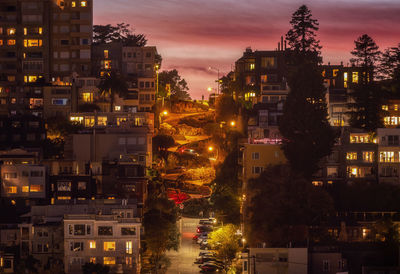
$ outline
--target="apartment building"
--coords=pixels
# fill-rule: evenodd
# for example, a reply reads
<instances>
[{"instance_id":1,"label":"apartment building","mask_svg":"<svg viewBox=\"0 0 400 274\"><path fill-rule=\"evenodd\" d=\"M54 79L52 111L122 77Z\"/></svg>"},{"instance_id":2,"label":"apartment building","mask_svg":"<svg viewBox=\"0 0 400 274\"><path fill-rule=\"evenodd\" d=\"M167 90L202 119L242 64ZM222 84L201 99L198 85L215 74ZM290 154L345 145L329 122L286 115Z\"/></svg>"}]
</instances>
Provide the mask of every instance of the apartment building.
<instances>
[{"instance_id":1,"label":"apartment building","mask_svg":"<svg viewBox=\"0 0 400 274\"><path fill-rule=\"evenodd\" d=\"M88 0L75 1L69 0L23 0L19 1L11 0L5 0L0 3L0 58L1 62L0 71L0 112L13 115L24 113L26 106L40 106L40 97L38 91L46 82L59 81L71 84L73 76L88 76L91 72L91 64L90 60L91 52L93 10L92 1ZM35 96L26 95L25 87L29 87Z\"/></svg>"},{"instance_id":2,"label":"apartment building","mask_svg":"<svg viewBox=\"0 0 400 274\"><path fill-rule=\"evenodd\" d=\"M380 183L387 183L399 185L400 181L399 177L400 157L400 144L399 140L400 136L400 128L378 128L377 131L378 153L378 174Z\"/></svg>"},{"instance_id":3,"label":"apartment building","mask_svg":"<svg viewBox=\"0 0 400 274\"><path fill-rule=\"evenodd\" d=\"M13 199L17 198L36 199L40 198L42 199L46 198L46 171L44 166L39 165L21 164L12 165L3 164L1 167L1 176L2 180L1 189L1 197L6 198L11 198Z\"/></svg>"},{"instance_id":4,"label":"apartment building","mask_svg":"<svg viewBox=\"0 0 400 274\"><path fill-rule=\"evenodd\" d=\"M113 209L110 215L96 214L82 214L76 215L67 213L64 217L64 251L65 273L81 273L82 265L87 262L98 263L109 266L114 273L117 269L123 273L140 269L139 251L140 247L140 237L141 223L139 218L134 218L133 210L127 209Z\"/></svg>"},{"instance_id":5,"label":"apartment building","mask_svg":"<svg viewBox=\"0 0 400 274\"><path fill-rule=\"evenodd\" d=\"M382 110L387 112L384 118L384 126L388 128L395 128L399 126L400 124L400 100L394 99L389 99L387 103L388 104L382 105Z\"/></svg>"}]
</instances>

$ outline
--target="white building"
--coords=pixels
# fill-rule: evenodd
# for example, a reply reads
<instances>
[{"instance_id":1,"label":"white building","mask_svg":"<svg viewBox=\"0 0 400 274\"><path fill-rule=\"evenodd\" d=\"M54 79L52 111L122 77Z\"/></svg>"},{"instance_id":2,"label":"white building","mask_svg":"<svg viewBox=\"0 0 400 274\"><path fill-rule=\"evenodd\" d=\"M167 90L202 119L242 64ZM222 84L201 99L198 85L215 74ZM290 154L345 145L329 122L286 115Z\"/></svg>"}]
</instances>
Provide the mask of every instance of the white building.
<instances>
[{"instance_id":1,"label":"white building","mask_svg":"<svg viewBox=\"0 0 400 274\"><path fill-rule=\"evenodd\" d=\"M140 270L140 259L139 255L140 243L140 235L141 223L139 218L133 218L134 214L134 210L130 208L116 209L113 210L111 215L91 214L81 215L64 215L64 264L66 273L78 273L82 270L82 265L88 262L97 263L107 265L111 268L111 272L127 273L129 271Z\"/></svg>"}]
</instances>

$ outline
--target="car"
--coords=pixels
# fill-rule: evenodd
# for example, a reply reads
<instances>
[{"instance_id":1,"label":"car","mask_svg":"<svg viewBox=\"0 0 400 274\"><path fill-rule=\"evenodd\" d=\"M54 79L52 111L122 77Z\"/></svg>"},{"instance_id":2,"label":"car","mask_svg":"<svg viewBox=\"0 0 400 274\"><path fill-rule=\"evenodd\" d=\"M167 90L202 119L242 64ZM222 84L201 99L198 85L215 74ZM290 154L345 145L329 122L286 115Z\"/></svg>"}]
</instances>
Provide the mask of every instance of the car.
<instances>
[{"instance_id":1,"label":"car","mask_svg":"<svg viewBox=\"0 0 400 274\"><path fill-rule=\"evenodd\" d=\"M199 233L195 234L192 238L192 240L196 241L200 238L203 239L208 237L208 233L206 232L202 232L204 233Z\"/></svg>"},{"instance_id":2,"label":"car","mask_svg":"<svg viewBox=\"0 0 400 274\"><path fill-rule=\"evenodd\" d=\"M197 227L197 233L208 232L209 232L213 231L213 227L211 226L203 225L201 225Z\"/></svg>"},{"instance_id":3,"label":"car","mask_svg":"<svg viewBox=\"0 0 400 274\"><path fill-rule=\"evenodd\" d=\"M199 152L198 154L195 150L187 148L185 149L183 149L179 151L183 154L187 154L195 156L199 156Z\"/></svg>"},{"instance_id":4,"label":"car","mask_svg":"<svg viewBox=\"0 0 400 274\"><path fill-rule=\"evenodd\" d=\"M207 262L209 262L214 263L218 265L222 265L223 262L219 260L214 256L206 256L204 257L200 257L196 258L196 259L195 263L199 264L203 264Z\"/></svg>"},{"instance_id":5,"label":"car","mask_svg":"<svg viewBox=\"0 0 400 274\"><path fill-rule=\"evenodd\" d=\"M214 220L207 219L203 219L199 221L199 224L202 225L213 225L217 222L212 221Z\"/></svg>"},{"instance_id":6,"label":"car","mask_svg":"<svg viewBox=\"0 0 400 274\"><path fill-rule=\"evenodd\" d=\"M199 253L199 257L204 256L210 255L215 256L216 256L216 252L210 250L208 251L200 251Z\"/></svg>"},{"instance_id":7,"label":"car","mask_svg":"<svg viewBox=\"0 0 400 274\"><path fill-rule=\"evenodd\" d=\"M223 270L223 266L215 263L210 262L206 262L206 263L199 265L199 269L200 268L204 271L216 271Z\"/></svg>"},{"instance_id":8,"label":"car","mask_svg":"<svg viewBox=\"0 0 400 274\"><path fill-rule=\"evenodd\" d=\"M197 244L200 244L204 242L205 241L207 241L208 237L209 236L200 236L196 241Z\"/></svg>"}]
</instances>

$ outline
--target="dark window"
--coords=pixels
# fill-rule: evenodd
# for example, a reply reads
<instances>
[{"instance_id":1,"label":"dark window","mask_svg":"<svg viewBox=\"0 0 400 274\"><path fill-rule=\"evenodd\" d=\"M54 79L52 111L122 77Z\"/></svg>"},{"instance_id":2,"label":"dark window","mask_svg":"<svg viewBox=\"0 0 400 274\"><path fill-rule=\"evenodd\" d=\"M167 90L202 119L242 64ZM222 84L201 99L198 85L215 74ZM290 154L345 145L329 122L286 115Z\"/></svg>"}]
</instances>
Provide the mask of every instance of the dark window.
<instances>
[{"instance_id":1,"label":"dark window","mask_svg":"<svg viewBox=\"0 0 400 274\"><path fill-rule=\"evenodd\" d=\"M121 234L124 235L136 235L136 228L134 227L122 227L121 230Z\"/></svg>"},{"instance_id":2,"label":"dark window","mask_svg":"<svg viewBox=\"0 0 400 274\"><path fill-rule=\"evenodd\" d=\"M147 58L151 57L151 53L149 52L147 52L146 55Z\"/></svg>"},{"instance_id":3,"label":"dark window","mask_svg":"<svg viewBox=\"0 0 400 274\"><path fill-rule=\"evenodd\" d=\"M111 236L113 235L113 231L111 226L99 226L98 229L98 235L104 235Z\"/></svg>"},{"instance_id":4,"label":"dark window","mask_svg":"<svg viewBox=\"0 0 400 274\"><path fill-rule=\"evenodd\" d=\"M62 45L69 45L69 40L61 40L60 43Z\"/></svg>"},{"instance_id":5,"label":"dark window","mask_svg":"<svg viewBox=\"0 0 400 274\"><path fill-rule=\"evenodd\" d=\"M79 236L85 235L85 225L83 224L76 224L78 225L74 225L74 235L81 235Z\"/></svg>"}]
</instances>

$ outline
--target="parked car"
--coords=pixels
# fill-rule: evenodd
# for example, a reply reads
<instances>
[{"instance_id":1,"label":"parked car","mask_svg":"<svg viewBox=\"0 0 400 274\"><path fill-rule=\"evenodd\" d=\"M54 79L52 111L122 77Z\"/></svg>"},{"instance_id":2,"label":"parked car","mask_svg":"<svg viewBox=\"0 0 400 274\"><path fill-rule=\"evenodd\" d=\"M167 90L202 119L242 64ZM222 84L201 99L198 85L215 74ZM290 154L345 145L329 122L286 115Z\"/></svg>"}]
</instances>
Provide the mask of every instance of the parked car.
<instances>
[{"instance_id":1,"label":"parked car","mask_svg":"<svg viewBox=\"0 0 400 274\"><path fill-rule=\"evenodd\" d=\"M176 168L166 170L166 174L175 174L182 173L186 171L186 168L182 166L179 166L175 167Z\"/></svg>"},{"instance_id":2,"label":"parked car","mask_svg":"<svg viewBox=\"0 0 400 274\"><path fill-rule=\"evenodd\" d=\"M216 271L223 270L224 267L223 266L216 263L208 262L205 263L200 265L199 264L199 269L200 268L204 271Z\"/></svg>"},{"instance_id":3,"label":"parked car","mask_svg":"<svg viewBox=\"0 0 400 274\"><path fill-rule=\"evenodd\" d=\"M200 225L214 225L216 223L216 219L201 219L199 222Z\"/></svg>"},{"instance_id":4,"label":"parked car","mask_svg":"<svg viewBox=\"0 0 400 274\"><path fill-rule=\"evenodd\" d=\"M203 239L208 238L208 233L206 232L202 232L204 233L199 233L195 235L194 235L192 239L197 242L198 239Z\"/></svg>"},{"instance_id":5,"label":"parked car","mask_svg":"<svg viewBox=\"0 0 400 274\"><path fill-rule=\"evenodd\" d=\"M199 257L201 256L205 256L209 255L216 256L216 253L214 251L210 251L210 250L208 251L200 251L199 253Z\"/></svg>"},{"instance_id":6,"label":"parked car","mask_svg":"<svg viewBox=\"0 0 400 274\"><path fill-rule=\"evenodd\" d=\"M197 227L197 233L208 232L209 232L213 231L213 227L211 226L203 225L201 225Z\"/></svg>"},{"instance_id":7,"label":"parked car","mask_svg":"<svg viewBox=\"0 0 400 274\"><path fill-rule=\"evenodd\" d=\"M196 241L197 244L201 244L206 242L208 240L208 236L200 236Z\"/></svg>"}]
</instances>

